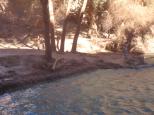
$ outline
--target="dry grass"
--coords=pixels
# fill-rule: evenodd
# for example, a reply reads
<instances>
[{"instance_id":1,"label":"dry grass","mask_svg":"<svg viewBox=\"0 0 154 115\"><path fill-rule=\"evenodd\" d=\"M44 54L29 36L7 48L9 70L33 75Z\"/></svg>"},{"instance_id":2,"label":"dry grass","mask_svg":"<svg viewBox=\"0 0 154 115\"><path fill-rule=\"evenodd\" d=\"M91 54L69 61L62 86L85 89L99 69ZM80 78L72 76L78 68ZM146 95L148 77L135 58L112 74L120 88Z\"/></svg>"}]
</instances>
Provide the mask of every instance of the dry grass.
<instances>
[{"instance_id":1,"label":"dry grass","mask_svg":"<svg viewBox=\"0 0 154 115\"><path fill-rule=\"evenodd\" d=\"M132 34L132 39L140 37L143 39L143 42L145 38L144 36L148 34L153 34L152 29L151 29L154 24L154 1L150 0L143 1L137 0L113 0L110 5L109 10L109 11L113 18L113 25L116 31L117 39L120 45L122 42L122 44L129 39L128 36L130 36L125 34ZM131 33L126 33L126 30L131 30Z\"/></svg>"},{"instance_id":2,"label":"dry grass","mask_svg":"<svg viewBox=\"0 0 154 115\"><path fill-rule=\"evenodd\" d=\"M128 23L129 21L131 27L132 26L139 25L146 26L148 24L153 22L154 20L154 1L150 4L146 6L140 5L142 4L137 3L132 0L124 0L126 1L120 0L115 0L111 3L110 7L110 11L113 15L115 24L116 23Z\"/></svg>"}]
</instances>

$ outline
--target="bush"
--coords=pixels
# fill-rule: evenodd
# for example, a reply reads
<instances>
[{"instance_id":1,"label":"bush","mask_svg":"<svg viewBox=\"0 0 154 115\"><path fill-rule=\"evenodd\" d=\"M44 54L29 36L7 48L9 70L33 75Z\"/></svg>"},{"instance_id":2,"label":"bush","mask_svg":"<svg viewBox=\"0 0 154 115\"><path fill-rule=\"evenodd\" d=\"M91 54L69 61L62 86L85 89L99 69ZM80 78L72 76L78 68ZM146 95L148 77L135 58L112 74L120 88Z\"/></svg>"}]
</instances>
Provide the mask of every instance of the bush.
<instances>
[{"instance_id":1,"label":"bush","mask_svg":"<svg viewBox=\"0 0 154 115\"><path fill-rule=\"evenodd\" d=\"M150 28L154 23L154 1L148 0L144 2L144 4L142 3L138 0L113 0L110 4L108 11L109 11L113 19L113 27L117 29L114 30L116 30L115 32L117 36L117 40L116 41L121 45L117 45L115 46L119 46L122 48L121 46L127 46L123 44L126 44L128 41L132 43L128 43L130 44L135 44L131 42L138 41L137 38L141 37L144 42L145 38L144 36L147 34L150 34ZM132 49L127 48L127 50L129 50L130 51ZM132 35L132 38L130 38L130 35ZM128 32L127 30L132 30ZM127 40L130 39L132 40ZM117 49L119 49L118 47Z\"/></svg>"}]
</instances>

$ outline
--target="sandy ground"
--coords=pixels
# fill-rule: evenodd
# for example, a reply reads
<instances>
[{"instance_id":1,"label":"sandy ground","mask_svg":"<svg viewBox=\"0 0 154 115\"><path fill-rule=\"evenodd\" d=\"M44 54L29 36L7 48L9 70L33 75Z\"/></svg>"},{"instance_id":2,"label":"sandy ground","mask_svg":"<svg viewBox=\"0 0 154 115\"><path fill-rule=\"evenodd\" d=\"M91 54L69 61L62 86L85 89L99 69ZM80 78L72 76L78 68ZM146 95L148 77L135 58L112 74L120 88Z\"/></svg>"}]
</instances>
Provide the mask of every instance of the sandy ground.
<instances>
[{"instance_id":1,"label":"sandy ground","mask_svg":"<svg viewBox=\"0 0 154 115\"><path fill-rule=\"evenodd\" d=\"M79 37L78 41L77 50L79 52L86 53L84 52L89 53L105 52L109 52L105 50L104 51L105 43L109 41L110 40L102 39L97 40L97 42L92 39L83 38ZM41 49L43 48L43 44L38 45L38 44L39 43L40 43L40 42L38 39L37 41L35 40L35 42L34 42L32 41L28 43L26 44L28 45L26 45L19 43L7 43L3 41L4 42L0 42L0 49L36 49L36 51L39 47ZM68 53L71 49L73 40L71 39L66 39L65 44L65 49L66 53L68 50ZM100 43L102 47L100 49L99 45ZM41 39L43 39L42 37Z\"/></svg>"}]
</instances>

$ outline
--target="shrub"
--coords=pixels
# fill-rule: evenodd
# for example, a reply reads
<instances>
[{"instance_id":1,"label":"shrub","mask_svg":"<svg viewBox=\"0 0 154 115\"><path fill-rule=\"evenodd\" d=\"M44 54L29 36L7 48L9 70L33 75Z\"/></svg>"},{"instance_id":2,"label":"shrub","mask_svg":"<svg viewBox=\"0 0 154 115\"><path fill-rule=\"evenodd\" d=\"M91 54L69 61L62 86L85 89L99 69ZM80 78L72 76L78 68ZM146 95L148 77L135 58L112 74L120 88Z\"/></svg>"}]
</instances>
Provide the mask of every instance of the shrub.
<instances>
[{"instance_id":1,"label":"shrub","mask_svg":"<svg viewBox=\"0 0 154 115\"><path fill-rule=\"evenodd\" d=\"M138 37L141 37L144 42L145 38L145 35L150 33L150 28L153 23L154 25L154 1L149 0L143 1L143 0L141 1L145 3L144 4L139 0L114 0L110 3L109 10L109 11L111 15L113 18L113 25L116 31L117 39L116 41L121 45L116 45L118 46L125 46L124 44L128 42L129 41L130 43L128 44L135 44L131 42L138 41L133 39L138 39ZM130 39L130 34L132 34L132 40L127 40ZM132 31L127 32L125 31L130 30ZM128 50L130 50L129 47ZM124 47L120 47L122 48Z\"/></svg>"}]
</instances>

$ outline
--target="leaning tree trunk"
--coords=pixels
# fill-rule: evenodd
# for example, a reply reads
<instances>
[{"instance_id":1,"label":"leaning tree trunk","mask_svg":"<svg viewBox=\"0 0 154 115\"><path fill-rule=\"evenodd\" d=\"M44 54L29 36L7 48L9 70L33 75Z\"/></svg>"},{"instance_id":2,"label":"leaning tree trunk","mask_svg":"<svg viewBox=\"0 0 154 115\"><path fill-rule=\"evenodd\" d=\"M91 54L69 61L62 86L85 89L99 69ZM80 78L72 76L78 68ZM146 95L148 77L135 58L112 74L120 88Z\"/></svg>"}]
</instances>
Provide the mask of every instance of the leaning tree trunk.
<instances>
[{"instance_id":1,"label":"leaning tree trunk","mask_svg":"<svg viewBox=\"0 0 154 115\"><path fill-rule=\"evenodd\" d=\"M50 37L49 32L50 34L49 24L50 20L49 16L48 1L49 0L40 0L42 7L43 16L44 26L44 32L45 46L45 55L47 60L50 61L52 58L52 51Z\"/></svg>"},{"instance_id":2,"label":"leaning tree trunk","mask_svg":"<svg viewBox=\"0 0 154 115\"><path fill-rule=\"evenodd\" d=\"M48 0L49 9L50 23L50 32L51 36L50 34L51 39L51 43L52 51L56 51L55 38L55 33L54 30L55 32L54 27L54 22L55 24L54 20L54 16L53 5L53 1L52 0Z\"/></svg>"},{"instance_id":3,"label":"leaning tree trunk","mask_svg":"<svg viewBox=\"0 0 154 115\"><path fill-rule=\"evenodd\" d=\"M68 18L70 11L72 0L69 0L68 2L68 6L66 14L66 17L63 24L63 29L61 37L61 41L60 52L64 52L65 42L66 31L68 20Z\"/></svg>"},{"instance_id":4,"label":"leaning tree trunk","mask_svg":"<svg viewBox=\"0 0 154 115\"><path fill-rule=\"evenodd\" d=\"M78 39L81 27L81 23L83 18L83 14L86 8L88 0L84 0L83 3L79 16L77 28L73 41L72 49L71 52L76 52L77 44Z\"/></svg>"}]
</instances>

